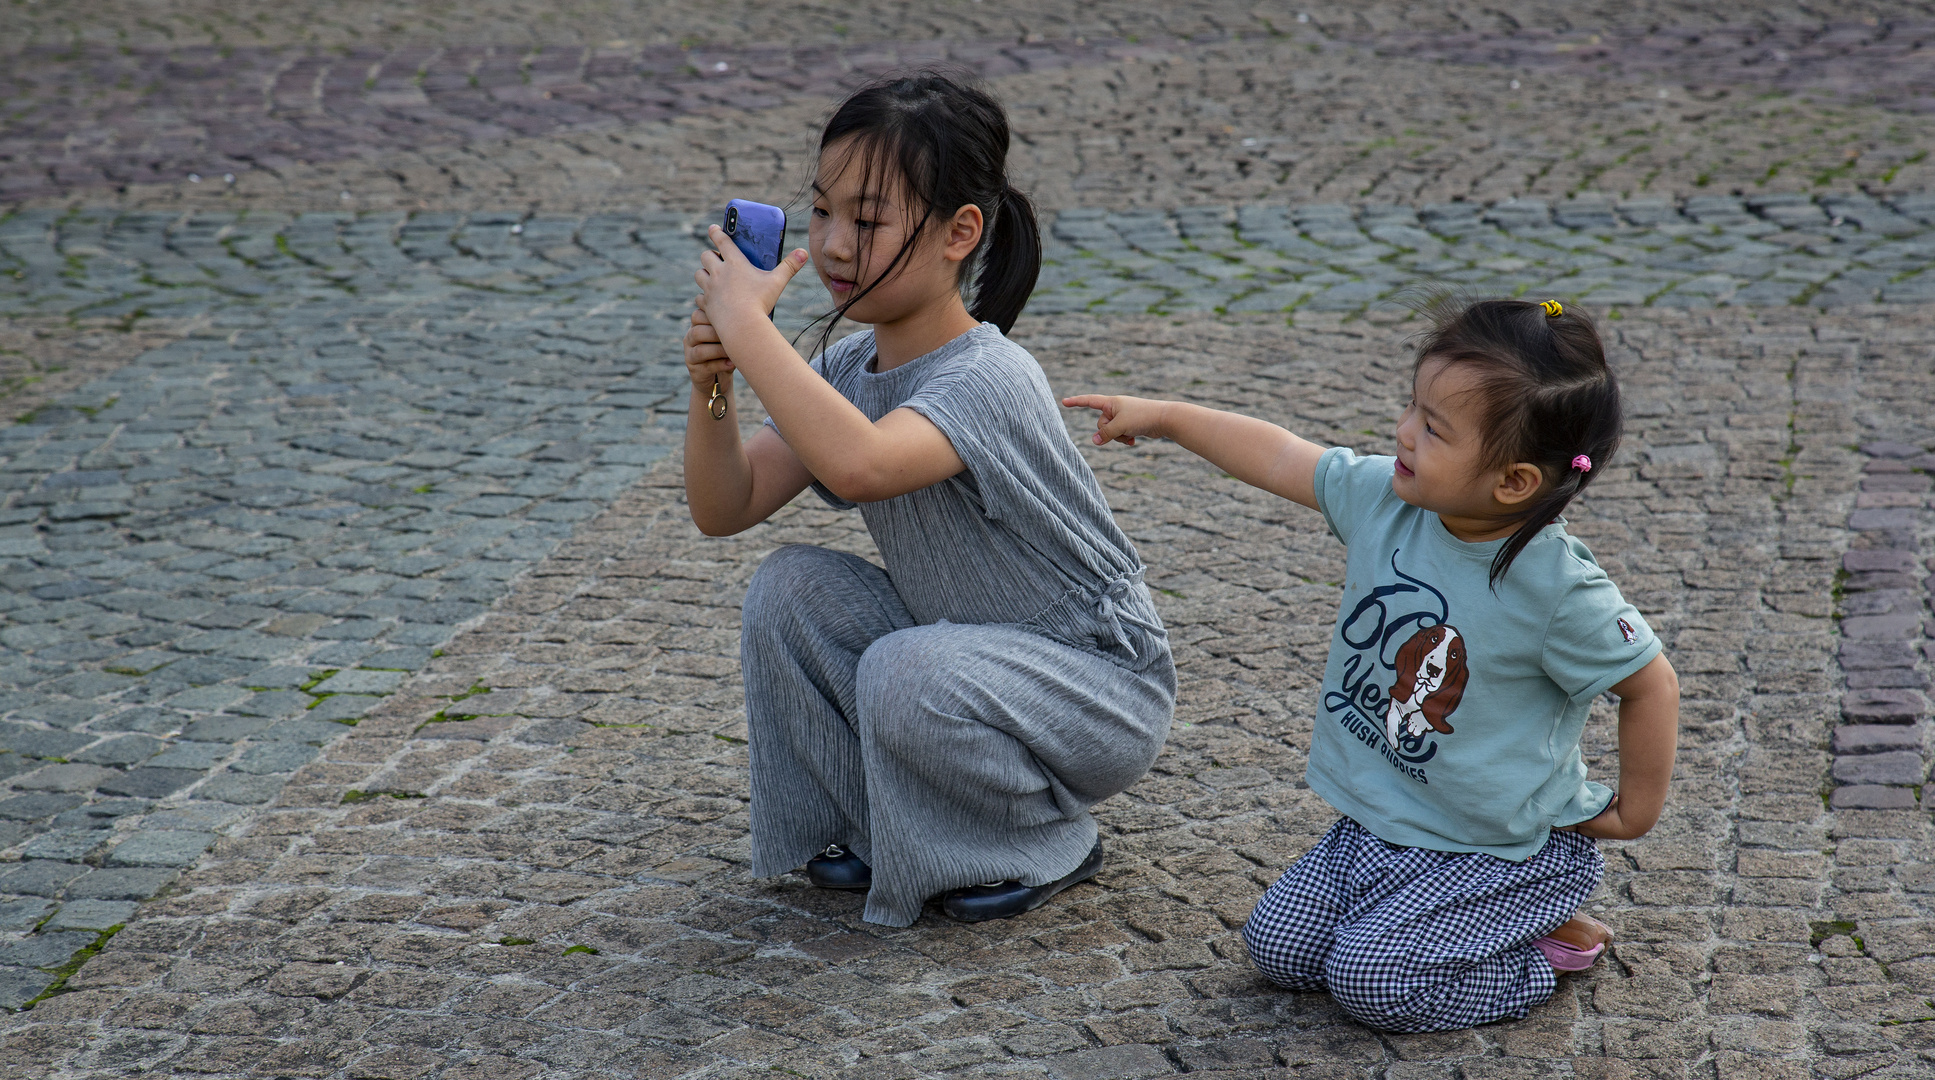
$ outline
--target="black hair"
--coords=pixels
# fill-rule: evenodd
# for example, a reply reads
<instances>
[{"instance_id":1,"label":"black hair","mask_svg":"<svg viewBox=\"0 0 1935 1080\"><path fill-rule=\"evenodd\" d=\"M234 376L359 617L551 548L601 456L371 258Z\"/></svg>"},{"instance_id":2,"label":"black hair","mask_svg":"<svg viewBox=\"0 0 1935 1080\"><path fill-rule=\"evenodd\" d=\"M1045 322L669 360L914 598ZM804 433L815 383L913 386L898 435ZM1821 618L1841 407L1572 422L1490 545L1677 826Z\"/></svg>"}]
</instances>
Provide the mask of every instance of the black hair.
<instances>
[{"instance_id":1,"label":"black hair","mask_svg":"<svg viewBox=\"0 0 1935 1080\"><path fill-rule=\"evenodd\" d=\"M1544 486L1514 518L1521 522L1492 561L1489 579L1494 588L1526 545L1607 468L1622 438L1623 416L1619 387L1591 317L1560 303L1496 299L1461 303L1441 293L1416 306L1433 324L1418 338L1414 372L1434 359L1465 367L1477 373L1476 402L1480 419L1481 469L1503 468L1518 461L1533 464L1544 474ZM1573 462L1581 454L1590 459L1590 469L1575 468Z\"/></svg>"},{"instance_id":2,"label":"black hair","mask_svg":"<svg viewBox=\"0 0 1935 1080\"><path fill-rule=\"evenodd\" d=\"M1003 106L969 77L932 68L885 77L860 88L839 105L820 134L821 155L840 142L852 140L844 150L847 164L863 165L862 189L875 194L887 182L897 186L909 210L919 210L920 218L882 272L829 315L820 345L823 350L838 320L873 287L896 273L930 226L968 203L980 208L984 222L983 237L975 254L960 265L963 276L975 268L968 311L978 320L992 323L1006 334L1013 326L1038 281L1043 248L1032 202L1009 182L1007 170L1010 130Z\"/></svg>"}]
</instances>

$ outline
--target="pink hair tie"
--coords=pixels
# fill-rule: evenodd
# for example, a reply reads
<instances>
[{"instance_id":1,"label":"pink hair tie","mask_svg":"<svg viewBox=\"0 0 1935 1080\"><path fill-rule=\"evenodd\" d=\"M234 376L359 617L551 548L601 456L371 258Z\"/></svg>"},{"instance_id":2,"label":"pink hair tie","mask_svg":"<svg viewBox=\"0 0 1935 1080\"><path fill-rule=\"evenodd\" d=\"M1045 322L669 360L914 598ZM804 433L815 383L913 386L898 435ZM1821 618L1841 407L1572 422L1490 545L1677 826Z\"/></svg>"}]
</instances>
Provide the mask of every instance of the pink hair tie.
<instances>
[{"instance_id":1,"label":"pink hair tie","mask_svg":"<svg viewBox=\"0 0 1935 1080\"><path fill-rule=\"evenodd\" d=\"M1572 468L1584 472L1590 472L1593 466L1591 459L1586 455L1582 454L1575 457L1571 463Z\"/></svg>"}]
</instances>

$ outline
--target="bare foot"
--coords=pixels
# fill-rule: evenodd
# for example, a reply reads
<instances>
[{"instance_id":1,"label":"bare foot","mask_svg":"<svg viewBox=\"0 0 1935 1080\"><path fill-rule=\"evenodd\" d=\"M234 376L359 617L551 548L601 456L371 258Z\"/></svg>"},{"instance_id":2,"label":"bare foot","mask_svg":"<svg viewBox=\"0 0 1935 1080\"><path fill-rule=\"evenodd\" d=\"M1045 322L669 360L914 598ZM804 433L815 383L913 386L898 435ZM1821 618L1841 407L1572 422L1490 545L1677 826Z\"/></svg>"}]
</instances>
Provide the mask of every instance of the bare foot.
<instances>
[{"instance_id":1,"label":"bare foot","mask_svg":"<svg viewBox=\"0 0 1935 1080\"><path fill-rule=\"evenodd\" d=\"M1547 935L1581 952L1588 952L1597 946L1611 943L1613 931L1602 923L1585 915L1576 913L1573 917Z\"/></svg>"}]
</instances>

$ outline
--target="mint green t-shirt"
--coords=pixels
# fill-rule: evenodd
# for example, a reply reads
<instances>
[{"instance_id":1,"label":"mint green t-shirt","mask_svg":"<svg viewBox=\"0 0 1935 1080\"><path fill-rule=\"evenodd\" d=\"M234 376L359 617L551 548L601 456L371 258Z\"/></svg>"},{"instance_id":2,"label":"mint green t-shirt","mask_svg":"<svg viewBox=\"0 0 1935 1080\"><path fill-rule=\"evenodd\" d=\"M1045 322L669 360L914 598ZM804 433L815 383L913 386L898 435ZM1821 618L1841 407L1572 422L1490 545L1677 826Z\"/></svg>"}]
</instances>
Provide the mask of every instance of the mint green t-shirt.
<instances>
[{"instance_id":1,"label":"mint green t-shirt","mask_svg":"<svg viewBox=\"0 0 1935 1080\"><path fill-rule=\"evenodd\" d=\"M1307 770L1309 786L1340 811L1388 843L1522 860L1542 849L1550 828L1591 819L1610 803L1610 790L1587 779L1578 744L1593 698L1640 669L1662 650L1655 634L1581 543L1556 523L1545 528L1523 549L1494 592L1488 583L1489 564L1505 540L1469 544L1452 536L1435 513L1406 504L1393 493L1394 457L1360 456L1341 446L1322 453L1316 472L1316 501L1332 531L1348 548L1344 594L1329 653Z\"/></svg>"}]
</instances>

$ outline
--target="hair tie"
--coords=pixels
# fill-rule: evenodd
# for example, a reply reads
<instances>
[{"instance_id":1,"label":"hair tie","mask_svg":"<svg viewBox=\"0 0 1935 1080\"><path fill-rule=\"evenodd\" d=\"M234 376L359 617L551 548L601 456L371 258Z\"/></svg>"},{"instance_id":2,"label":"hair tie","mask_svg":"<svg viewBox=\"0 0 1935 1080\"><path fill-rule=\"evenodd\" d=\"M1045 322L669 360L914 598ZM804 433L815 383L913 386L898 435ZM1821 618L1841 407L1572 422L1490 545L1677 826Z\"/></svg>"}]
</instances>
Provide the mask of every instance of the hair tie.
<instances>
[{"instance_id":1,"label":"hair tie","mask_svg":"<svg viewBox=\"0 0 1935 1080\"><path fill-rule=\"evenodd\" d=\"M1551 318L1557 318L1563 314L1563 308L1561 303L1556 300L1545 300L1541 305L1546 315ZM1589 463L1585 468L1590 468Z\"/></svg>"},{"instance_id":2,"label":"hair tie","mask_svg":"<svg viewBox=\"0 0 1935 1080\"><path fill-rule=\"evenodd\" d=\"M1592 461L1587 455L1581 454L1572 459L1571 466L1574 469L1583 472L1590 472L1593 467Z\"/></svg>"}]
</instances>

